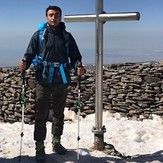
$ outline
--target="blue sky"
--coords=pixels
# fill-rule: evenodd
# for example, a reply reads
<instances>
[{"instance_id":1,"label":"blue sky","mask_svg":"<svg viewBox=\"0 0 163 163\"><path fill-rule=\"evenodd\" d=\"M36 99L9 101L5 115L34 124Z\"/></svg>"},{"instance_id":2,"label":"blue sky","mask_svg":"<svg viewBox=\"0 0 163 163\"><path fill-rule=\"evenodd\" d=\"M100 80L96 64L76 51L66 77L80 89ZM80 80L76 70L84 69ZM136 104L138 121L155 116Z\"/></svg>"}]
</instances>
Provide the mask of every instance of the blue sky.
<instances>
[{"instance_id":1,"label":"blue sky","mask_svg":"<svg viewBox=\"0 0 163 163\"><path fill-rule=\"evenodd\" d=\"M139 21L130 21L108 22L104 24L104 55L103 53L104 63L134 62L148 61L155 60L155 61L162 60L163 48L163 0L103 0L104 6L104 10L106 13L113 12L140 12L141 17ZM96 0L89 0L85 1L81 0L27 0L7 0L5 1L1 1L0 8L0 37L0 67L7 66L15 66L22 57L25 51L32 34L36 31L39 23L45 21L45 10L48 5L57 5L61 7L63 11L63 15L80 14L95 14L95 4ZM85 23L66 23L67 30L71 32L75 38L83 57L83 62L86 64L95 62L95 23L83 22Z\"/></svg>"}]
</instances>

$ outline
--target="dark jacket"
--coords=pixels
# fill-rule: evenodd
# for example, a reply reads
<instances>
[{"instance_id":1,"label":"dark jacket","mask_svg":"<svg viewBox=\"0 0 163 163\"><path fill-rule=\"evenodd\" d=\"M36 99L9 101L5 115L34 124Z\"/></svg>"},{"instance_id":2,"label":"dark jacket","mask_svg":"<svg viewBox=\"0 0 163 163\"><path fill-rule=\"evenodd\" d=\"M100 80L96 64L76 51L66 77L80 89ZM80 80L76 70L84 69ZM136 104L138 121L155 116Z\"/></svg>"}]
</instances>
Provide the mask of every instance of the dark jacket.
<instances>
[{"instance_id":1,"label":"dark jacket","mask_svg":"<svg viewBox=\"0 0 163 163\"><path fill-rule=\"evenodd\" d=\"M44 60L48 62L53 62L66 63L67 61L67 53L66 42L65 37L63 33L63 30L65 30L65 26L63 22L61 22L58 27L54 28L52 28L47 26L47 29L45 35L44 34L45 40L44 38L40 46L39 45L39 31L36 31L32 37L28 46L26 52L24 56L26 58L27 62L27 68L29 68L30 64L31 64L33 59L35 58L36 54L42 57L43 59ZM81 62L81 58L82 58L76 43L71 33L67 33L69 34L69 55L72 68L76 69L78 61L79 62ZM61 76L60 75L57 69L55 70L54 79L54 84L61 84L62 82ZM69 71L66 67L65 69L66 75L68 79L69 82L70 80L70 76ZM37 70L36 73L38 73Z\"/></svg>"}]
</instances>

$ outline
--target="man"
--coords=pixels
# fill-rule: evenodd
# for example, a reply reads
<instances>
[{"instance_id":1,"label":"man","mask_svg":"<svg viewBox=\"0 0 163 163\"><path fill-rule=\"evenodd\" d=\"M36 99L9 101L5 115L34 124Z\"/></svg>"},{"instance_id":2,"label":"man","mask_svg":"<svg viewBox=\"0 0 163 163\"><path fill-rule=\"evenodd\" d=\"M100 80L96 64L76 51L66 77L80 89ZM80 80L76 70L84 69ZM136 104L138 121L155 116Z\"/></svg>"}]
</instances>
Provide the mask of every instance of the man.
<instances>
[{"instance_id":1,"label":"man","mask_svg":"<svg viewBox=\"0 0 163 163\"><path fill-rule=\"evenodd\" d=\"M52 108L54 113L52 123L52 150L59 154L66 154L66 149L62 146L60 141L63 130L64 122L64 109L67 95L68 91L67 88L70 83L70 67L74 68L79 76L83 75L85 70L82 66L78 67L79 63L81 66L81 60L82 58L73 36L69 33L65 32L65 26L63 22L61 22L61 17L62 13L61 9L57 6L49 6L46 10L46 17L47 23L44 25L45 29L41 37L43 38L40 42L40 34L37 30L32 37L25 54L23 59L19 63L19 67L21 70L25 70L29 68L30 64L34 61L36 70L36 82L37 80L36 89L36 106L37 110L35 123L34 134L34 139L36 142L36 160L39 161L45 160L44 141L46 137L46 124L48 117L49 113L49 109ZM35 58L37 54L37 59ZM70 63L67 62L70 60Z\"/></svg>"}]
</instances>

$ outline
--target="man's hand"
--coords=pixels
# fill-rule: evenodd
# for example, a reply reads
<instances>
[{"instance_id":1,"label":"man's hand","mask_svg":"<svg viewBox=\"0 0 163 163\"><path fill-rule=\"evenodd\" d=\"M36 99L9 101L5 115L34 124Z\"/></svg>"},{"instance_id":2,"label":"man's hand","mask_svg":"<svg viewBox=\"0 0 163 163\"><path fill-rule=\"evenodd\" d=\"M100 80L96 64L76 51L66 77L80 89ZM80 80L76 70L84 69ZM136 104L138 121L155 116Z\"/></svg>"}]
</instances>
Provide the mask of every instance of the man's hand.
<instances>
[{"instance_id":1,"label":"man's hand","mask_svg":"<svg viewBox=\"0 0 163 163\"><path fill-rule=\"evenodd\" d=\"M26 68L26 59L22 59L19 63L18 65L20 70L25 70Z\"/></svg>"},{"instance_id":2,"label":"man's hand","mask_svg":"<svg viewBox=\"0 0 163 163\"><path fill-rule=\"evenodd\" d=\"M77 75L80 76L84 75L84 74L86 71L84 67L83 67L81 63L79 63L77 69Z\"/></svg>"}]
</instances>

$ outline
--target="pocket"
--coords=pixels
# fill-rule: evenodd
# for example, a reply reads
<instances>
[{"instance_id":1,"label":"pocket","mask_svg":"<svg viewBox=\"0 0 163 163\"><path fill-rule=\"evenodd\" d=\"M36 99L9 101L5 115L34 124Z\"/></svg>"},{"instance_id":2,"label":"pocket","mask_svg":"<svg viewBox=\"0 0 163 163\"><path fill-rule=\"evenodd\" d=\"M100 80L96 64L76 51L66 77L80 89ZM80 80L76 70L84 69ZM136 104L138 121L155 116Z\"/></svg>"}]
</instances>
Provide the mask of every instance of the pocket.
<instances>
[{"instance_id":1,"label":"pocket","mask_svg":"<svg viewBox=\"0 0 163 163\"><path fill-rule=\"evenodd\" d=\"M61 75L59 68L57 68L59 67L55 68L54 77L54 83L57 84L63 84L62 78Z\"/></svg>"},{"instance_id":2,"label":"pocket","mask_svg":"<svg viewBox=\"0 0 163 163\"><path fill-rule=\"evenodd\" d=\"M51 81L49 81L49 74L50 76L49 72L49 68L47 66L44 70L44 68L37 69L35 75L37 82L38 83L45 86L51 86L53 82L53 80Z\"/></svg>"}]
</instances>

